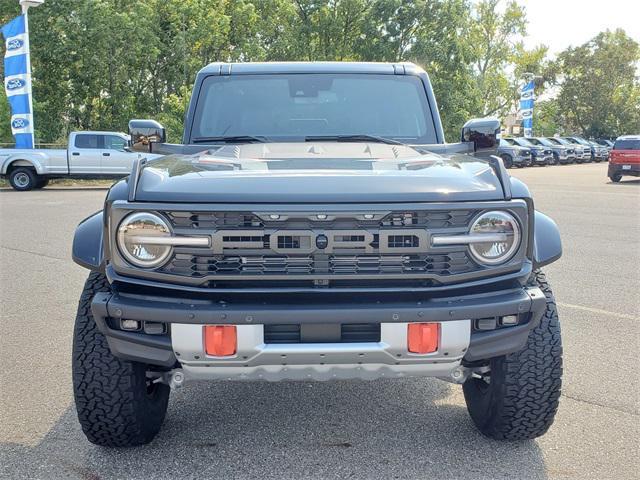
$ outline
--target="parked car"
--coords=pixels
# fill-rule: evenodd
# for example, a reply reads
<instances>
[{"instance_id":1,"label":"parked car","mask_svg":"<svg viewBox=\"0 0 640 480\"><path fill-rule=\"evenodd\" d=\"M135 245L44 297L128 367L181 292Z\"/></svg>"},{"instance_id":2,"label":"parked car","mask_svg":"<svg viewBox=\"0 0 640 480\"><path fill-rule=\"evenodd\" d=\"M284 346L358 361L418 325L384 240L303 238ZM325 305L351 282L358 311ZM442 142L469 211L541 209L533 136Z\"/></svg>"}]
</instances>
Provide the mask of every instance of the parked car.
<instances>
[{"instance_id":1,"label":"parked car","mask_svg":"<svg viewBox=\"0 0 640 480\"><path fill-rule=\"evenodd\" d=\"M552 142L557 144L562 145L573 148L575 151L575 163L583 163L590 160L591 156L590 148L586 147L581 144L574 141L570 141L564 138L560 137L546 137Z\"/></svg>"},{"instance_id":2,"label":"parked car","mask_svg":"<svg viewBox=\"0 0 640 480\"><path fill-rule=\"evenodd\" d=\"M460 144L446 144L429 76L411 63L277 63L210 64L197 74L184 127L184 145L165 145L164 129L158 123L153 152L174 153L157 159L136 161L129 178L111 187L102 210L79 224L73 242L73 260L91 270L81 296L74 331L72 363L75 404L82 429L90 442L115 448L149 443L162 427L171 390L194 380L316 380L443 377L461 385L471 418L482 433L494 439L519 440L542 436L554 420L561 391L562 353L560 329L554 296L540 268L561 257L561 241L556 223L535 209L530 191L495 159L501 123L496 119L469 120L462 129ZM149 124L131 121L132 148L148 153Z\"/></svg>"},{"instance_id":3,"label":"parked car","mask_svg":"<svg viewBox=\"0 0 640 480\"><path fill-rule=\"evenodd\" d=\"M122 178L130 173L134 160L139 157L138 153L127 151L129 144L129 138L125 133L96 131L73 132L69 136L67 149L0 149L0 176L8 178L10 184L15 190L23 191L45 187L51 178ZM151 154L151 158L158 156Z\"/></svg>"},{"instance_id":4,"label":"parked car","mask_svg":"<svg viewBox=\"0 0 640 480\"><path fill-rule=\"evenodd\" d=\"M587 162L592 162L590 161L599 162L605 159L601 157L598 149L589 141L581 137L575 136L570 137L563 137L569 141L573 141L583 146L585 150L587 150L589 154Z\"/></svg>"},{"instance_id":5,"label":"parked car","mask_svg":"<svg viewBox=\"0 0 640 480\"><path fill-rule=\"evenodd\" d=\"M567 164L572 162L575 157L575 149L571 147L555 143L544 137L526 137L527 141L537 146L545 147L551 149L553 154L554 164Z\"/></svg>"},{"instance_id":6,"label":"parked car","mask_svg":"<svg viewBox=\"0 0 640 480\"><path fill-rule=\"evenodd\" d=\"M596 162L599 162L608 160L609 152L608 148L594 141L590 140L588 141L592 146L592 151Z\"/></svg>"},{"instance_id":7,"label":"parked car","mask_svg":"<svg viewBox=\"0 0 640 480\"><path fill-rule=\"evenodd\" d=\"M595 142L605 147L610 151L613 147L614 146L614 142L608 139L596 139Z\"/></svg>"},{"instance_id":8,"label":"parked car","mask_svg":"<svg viewBox=\"0 0 640 480\"><path fill-rule=\"evenodd\" d=\"M505 139L501 139L498 147L497 154L502 158L506 168L512 168L513 166L522 167L532 166L532 157L530 148L523 147L509 143Z\"/></svg>"},{"instance_id":9,"label":"parked car","mask_svg":"<svg viewBox=\"0 0 640 480\"><path fill-rule=\"evenodd\" d=\"M640 135L625 135L617 138L609 157L608 175L612 182L619 182L624 175L640 177Z\"/></svg>"},{"instance_id":10,"label":"parked car","mask_svg":"<svg viewBox=\"0 0 640 480\"><path fill-rule=\"evenodd\" d=\"M527 140L523 137L505 138L505 140L512 145L518 145L530 149L532 158L532 165L546 166L553 164L553 151L548 147L535 145Z\"/></svg>"}]
</instances>

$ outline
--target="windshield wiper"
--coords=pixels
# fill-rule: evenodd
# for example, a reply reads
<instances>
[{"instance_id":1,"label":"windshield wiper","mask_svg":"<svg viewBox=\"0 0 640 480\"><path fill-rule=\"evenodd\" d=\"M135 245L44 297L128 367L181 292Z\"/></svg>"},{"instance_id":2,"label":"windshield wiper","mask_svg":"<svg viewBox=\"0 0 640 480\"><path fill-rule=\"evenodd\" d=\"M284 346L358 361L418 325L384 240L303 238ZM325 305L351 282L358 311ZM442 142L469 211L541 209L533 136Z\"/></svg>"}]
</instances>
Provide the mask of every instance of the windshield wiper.
<instances>
[{"instance_id":1,"label":"windshield wiper","mask_svg":"<svg viewBox=\"0 0 640 480\"><path fill-rule=\"evenodd\" d=\"M192 140L193 143L255 143L265 143L269 141L266 136L239 135L234 136L217 136L201 137L197 137Z\"/></svg>"},{"instance_id":2,"label":"windshield wiper","mask_svg":"<svg viewBox=\"0 0 640 480\"><path fill-rule=\"evenodd\" d=\"M318 135L304 137L306 142L319 141L356 142L373 142L396 145L406 145L405 143L388 138L365 134L354 134L350 135L328 135L324 136Z\"/></svg>"}]
</instances>

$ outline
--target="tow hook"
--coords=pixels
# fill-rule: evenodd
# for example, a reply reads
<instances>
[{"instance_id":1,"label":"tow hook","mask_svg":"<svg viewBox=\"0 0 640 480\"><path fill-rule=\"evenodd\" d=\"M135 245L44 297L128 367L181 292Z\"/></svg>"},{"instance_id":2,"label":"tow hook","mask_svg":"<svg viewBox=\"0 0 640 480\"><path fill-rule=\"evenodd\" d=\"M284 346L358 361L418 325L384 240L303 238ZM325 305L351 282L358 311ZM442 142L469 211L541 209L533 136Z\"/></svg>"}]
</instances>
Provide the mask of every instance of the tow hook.
<instances>
[{"instance_id":1,"label":"tow hook","mask_svg":"<svg viewBox=\"0 0 640 480\"><path fill-rule=\"evenodd\" d=\"M460 384L464 383L471 374L471 369L463 366L459 366L453 370L450 374L451 381L455 383Z\"/></svg>"},{"instance_id":2,"label":"tow hook","mask_svg":"<svg viewBox=\"0 0 640 480\"><path fill-rule=\"evenodd\" d=\"M175 370L177 371L173 371L170 375L169 386L173 389L178 389L182 387L185 379L184 374L181 370Z\"/></svg>"},{"instance_id":3,"label":"tow hook","mask_svg":"<svg viewBox=\"0 0 640 480\"><path fill-rule=\"evenodd\" d=\"M485 374L490 370L488 366L479 367L475 367L471 368L460 365L450 372L449 377L441 377L441 379L450 382L458 384L462 384L466 382L469 377L480 377Z\"/></svg>"},{"instance_id":4,"label":"tow hook","mask_svg":"<svg viewBox=\"0 0 640 480\"><path fill-rule=\"evenodd\" d=\"M171 389L178 389L182 387L184 383L185 379L185 375L181 369L178 369L167 372L163 372L153 379L153 383L160 383L164 384L169 385Z\"/></svg>"}]
</instances>

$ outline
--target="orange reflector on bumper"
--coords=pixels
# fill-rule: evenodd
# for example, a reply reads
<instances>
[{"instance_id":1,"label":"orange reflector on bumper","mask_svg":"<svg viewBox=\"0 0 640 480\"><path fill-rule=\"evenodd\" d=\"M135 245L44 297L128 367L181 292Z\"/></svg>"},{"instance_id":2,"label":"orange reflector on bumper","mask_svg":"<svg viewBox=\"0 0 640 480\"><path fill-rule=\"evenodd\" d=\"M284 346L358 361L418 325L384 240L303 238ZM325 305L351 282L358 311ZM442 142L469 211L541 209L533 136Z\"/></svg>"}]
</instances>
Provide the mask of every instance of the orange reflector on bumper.
<instances>
[{"instance_id":1,"label":"orange reflector on bumper","mask_svg":"<svg viewBox=\"0 0 640 480\"><path fill-rule=\"evenodd\" d=\"M440 323L412 323L408 325L407 340L407 347L409 352L421 354L431 353L437 351L439 342L440 332Z\"/></svg>"},{"instance_id":2,"label":"orange reflector on bumper","mask_svg":"<svg viewBox=\"0 0 640 480\"><path fill-rule=\"evenodd\" d=\"M236 326L220 325L208 325L204 327L205 345L206 354L212 356L230 356L235 354L237 350L237 337Z\"/></svg>"}]
</instances>

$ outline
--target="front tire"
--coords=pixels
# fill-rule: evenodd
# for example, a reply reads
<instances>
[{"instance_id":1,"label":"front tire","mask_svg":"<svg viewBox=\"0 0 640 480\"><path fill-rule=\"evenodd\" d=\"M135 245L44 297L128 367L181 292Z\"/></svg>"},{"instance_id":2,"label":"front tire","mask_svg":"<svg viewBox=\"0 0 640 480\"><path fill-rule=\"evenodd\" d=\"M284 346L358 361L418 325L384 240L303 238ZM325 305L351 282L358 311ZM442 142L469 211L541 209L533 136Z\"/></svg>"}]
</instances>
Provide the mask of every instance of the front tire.
<instances>
[{"instance_id":1,"label":"front tire","mask_svg":"<svg viewBox=\"0 0 640 480\"><path fill-rule=\"evenodd\" d=\"M511 156L507 154L502 154L501 157L503 161L505 168L507 168L509 169L513 167L513 160Z\"/></svg>"},{"instance_id":2,"label":"front tire","mask_svg":"<svg viewBox=\"0 0 640 480\"><path fill-rule=\"evenodd\" d=\"M547 304L545 312L539 325L530 331L527 343L524 350L489 360L490 373L484 378L470 378L463 386L464 395L471 418L479 430L489 438L504 440L522 440L535 438L544 434L552 424L557 411L561 389L562 363L562 351L560 329L554 297L542 271L535 271L530 280L531 284L540 287L546 296Z\"/></svg>"},{"instance_id":3,"label":"front tire","mask_svg":"<svg viewBox=\"0 0 640 480\"><path fill-rule=\"evenodd\" d=\"M9 174L9 180L11 187L18 191L28 191L37 188L37 176L35 172L32 168L24 167L18 167L11 170Z\"/></svg>"},{"instance_id":4,"label":"front tire","mask_svg":"<svg viewBox=\"0 0 640 480\"><path fill-rule=\"evenodd\" d=\"M146 377L147 367L141 363L124 361L112 355L105 337L97 327L90 308L91 301L96 293L110 290L105 276L98 272L92 272L87 280L79 302L74 331L72 365L74 396L79 422L88 440L97 445L111 447L129 447L149 443L159 431L164 419L167 408L170 390L168 386L160 383L151 383Z\"/></svg>"}]
</instances>

